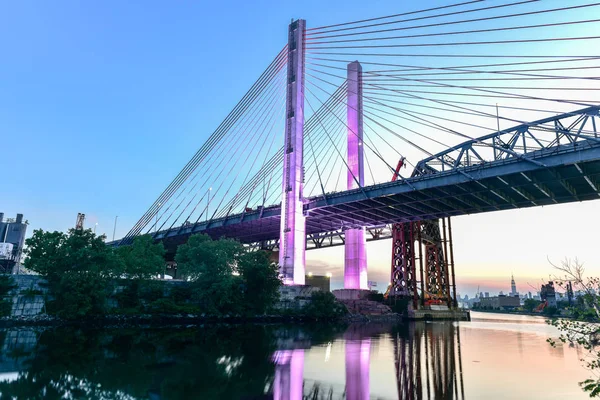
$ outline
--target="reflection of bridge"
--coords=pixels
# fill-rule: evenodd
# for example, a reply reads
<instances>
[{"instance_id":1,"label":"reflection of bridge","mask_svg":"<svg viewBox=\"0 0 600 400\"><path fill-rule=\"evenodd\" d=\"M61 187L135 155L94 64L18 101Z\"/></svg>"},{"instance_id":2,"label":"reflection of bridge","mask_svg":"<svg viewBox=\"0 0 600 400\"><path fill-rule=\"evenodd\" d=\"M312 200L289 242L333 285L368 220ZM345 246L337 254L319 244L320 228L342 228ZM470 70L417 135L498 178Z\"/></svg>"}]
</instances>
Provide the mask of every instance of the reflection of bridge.
<instances>
[{"instance_id":1,"label":"reflection of bridge","mask_svg":"<svg viewBox=\"0 0 600 400\"><path fill-rule=\"evenodd\" d=\"M447 250L446 230L435 221L452 216L595 199L600 195L600 143L596 123L600 112L597 104L571 95L596 89L597 78L582 76L578 70L594 69L594 57L557 55L553 47L546 48L552 55L523 56L525 42L517 35L509 55L500 55L491 47L487 54L445 55L439 50L449 45L484 45L498 42L445 42L438 45L405 42L414 36L372 36L371 25L361 21L308 29L303 19L289 25L288 42L229 115L119 244L125 244L144 231L165 242L171 251L194 233L231 237L259 248L277 250L284 284L304 284L306 249L345 244L345 288L367 289L366 241L393 237L396 260L392 268L393 293L417 297L417 292L451 302L450 267L454 266ZM362 49L403 48L432 48L432 54L414 54L444 61L425 66L400 64L393 59L411 56L403 53L373 53ZM486 11L465 3L443 6L461 11L431 16L432 10L415 11L419 20ZM389 27L385 32L430 26L402 27L407 22L390 16L371 19ZM505 115L490 114L487 99L503 98ZM425 276L419 278L414 266L418 252L424 245ZM456 66L452 60L491 57L499 61ZM415 163L409 177L399 176L400 166L410 162L402 154L410 154ZM424 230L435 236L436 240L414 243ZM546 88L536 84L542 80L552 82L553 96L544 95ZM549 39L535 39L537 55ZM446 33L430 32L418 36L451 36ZM464 24L470 21L445 21L443 25ZM360 57L360 62L347 60L347 55ZM500 121L513 127L500 130ZM576 87L560 86L574 82L582 83ZM473 32L456 31L451 35L462 35ZM557 11L541 9L537 15ZM351 51L338 54L331 49ZM464 102L464 95L476 98Z\"/></svg>"},{"instance_id":2,"label":"reflection of bridge","mask_svg":"<svg viewBox=\"0 0 600 400\"><path fill-rule=\"evenodd\" d=\"M337 396L350 400L367 400L371 399L370 374L371 337L390 334L394 349L394 360L398 395L398 399L408 400L431 399L464 399L464 394L459 329L449 323L417 323L393 329L388 325L363 325L351 326L344 336L345 342L345 390ZM322 392L323 396L315 399L336 398L334 390L322 382L316 382L307 389L303 375L305 350L300 348L286 350L278 350L273 358L276 366L272 390L274 400L303 400L309 392L316 395Z\"/></svg>"}]
</instances>

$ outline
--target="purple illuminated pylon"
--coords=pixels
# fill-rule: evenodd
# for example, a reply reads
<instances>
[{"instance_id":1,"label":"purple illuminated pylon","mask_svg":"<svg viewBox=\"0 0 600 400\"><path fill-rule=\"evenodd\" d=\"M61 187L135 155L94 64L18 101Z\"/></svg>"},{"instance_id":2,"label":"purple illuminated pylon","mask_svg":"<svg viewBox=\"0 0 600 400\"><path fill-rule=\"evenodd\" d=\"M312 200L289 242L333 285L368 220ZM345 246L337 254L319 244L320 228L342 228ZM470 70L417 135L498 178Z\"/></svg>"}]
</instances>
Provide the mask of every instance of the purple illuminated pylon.
<instances>
[{"instance_id":1,"label":"purple illuminated pylon","mask_svg":"<svg viewBox=\"0 0 600 400\"><path fill-rule=\"evenodd\" d=\"M349 64L347 68L347 160L348 167L347 180L347 189L352 190L364 185L363 128L362 70L360 63L356 61ZM344 289L368 289L366 242L365 232L364 228L351 229L345 230L345 254Z\"/></svg>"},{"instance_id":2,"label":"purple illuminated pylon","mask_svg":"<svg viewBox=\"0 0 600 400\"><path fill-rule=\"evenodd\" d=\"M347 340L345 346L345 361L346 383L346 398L349 400L370 400L370 383L369 379L370 357L370 338L358 340Z\"/></svg>"},{"instance_id":3,"label":"purple illuminated pylon","mask_svg":"<svg viewBox=\"0 0 600 400\"><path fill-rule=\"evenodd\" d=\"M294 350L280 350L274 353L275 369L275 375L273 385L273 400L302 400L303 396L303 379L304 349L296 349Z\"/></svg>"},{"instance_id":4,"label":"purple illuminated pylon","mask_svg":"<svg viewBox=\"0 0 600 400\"><path fill-rule=\"evenodd\" d=\"M304 82L304 41L306 24L304 20L296 20L289 25L288 50L287 96L286 101L285 153L283 175L279 254L279 263L284 284L288 285L297 284L302 286L305 282L305 256L306 238L305 217L303 213L303 168Z\"/></svg>"}]
</instances>

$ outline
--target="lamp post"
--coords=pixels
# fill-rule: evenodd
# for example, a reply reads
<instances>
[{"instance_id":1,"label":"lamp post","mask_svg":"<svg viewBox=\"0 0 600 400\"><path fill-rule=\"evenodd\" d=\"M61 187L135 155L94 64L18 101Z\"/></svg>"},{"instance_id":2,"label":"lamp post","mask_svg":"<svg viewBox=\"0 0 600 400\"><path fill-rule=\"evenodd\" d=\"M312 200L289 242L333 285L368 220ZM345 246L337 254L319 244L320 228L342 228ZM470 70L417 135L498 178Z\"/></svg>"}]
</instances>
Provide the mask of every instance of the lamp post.
<instances>
[{"instance_id":1,"label":"lamp post","mask_svg":"<svg viewBox=\"0 0 600 400\"><path fill-rule=\"evenodd\" d=\"M115 236L117 223L118 216L115 216L114 226L112 240L113 241L115 240Z\"/></svg>"},{"instance_id":2,"label":"lamp post","mask_svg":"<svg viewBox=\"0 0 600 400\"><path fill-rule=\"evenodd\" d=\"M208 193L208 198L206 210L206 221L208 222L209 207L210 203L210 194L212 190L212 187L210 187Z\"/></svg>"}]
</instances>

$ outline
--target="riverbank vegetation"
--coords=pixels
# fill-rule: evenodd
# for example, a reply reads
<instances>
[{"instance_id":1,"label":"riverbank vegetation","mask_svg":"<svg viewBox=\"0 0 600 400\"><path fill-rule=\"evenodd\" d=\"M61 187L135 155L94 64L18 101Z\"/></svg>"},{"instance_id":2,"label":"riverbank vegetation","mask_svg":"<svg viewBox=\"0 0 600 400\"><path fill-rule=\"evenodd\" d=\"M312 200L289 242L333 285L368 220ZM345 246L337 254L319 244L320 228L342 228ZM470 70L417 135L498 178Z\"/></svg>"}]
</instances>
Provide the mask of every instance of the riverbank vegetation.
<instances>
[{"instance_id":1,"label":"riverbank vegetation","mask_svg":"<svg viewBox=\"0 0 600 400\"><path fill-rule=\"evenodd\" d=\"M214 316L237 316L246 317L266 314L291 314L277 309L281 284L277 265L270 260L268 253L261 251L251 251L240 243L229 239L214 240L206 235L192 235L186 244L180 245L175 256L178 272L184 279L170 282L158 278L165 272L165 250L162 243L157 243L149 236L138 236L131 245L113 248L106 245L103 236L97 236L90 230L71 230L66 233L36 230L31 238L27 239L25 267L47 279L49 293L46 300L48 313L67 319L77 319L114 314L136 315L143 314L188 314ZM327 318L342 315L343 311L330 294L314 299L321 306L317 307L310 304L303 309L295 311L294 315L307 315L316 318Z\"/></svg>"},{"instance_id":2,"label":"riverbank vegetation","mask_svg":"<svg viewBox=\"0 0 600 400\"><path fill-rule=\"evenodd\" d=\"M561 334L557 341L550 338L548 341L552 346L556 346L558 342L565 343L573 346L577 345L588 351L588 356L583 358L586 368L595 376L580 383L581 387L592 397L600 397L600 344L600 324L597 323L600 319L600 278L586 277L584 265L578 260L565 259L558 265L553 265L560 275L554 278L554 282L561 288L566 290L570 283L575 292L580 294L571 310L571 318L567 319L563 318L549 320L548 322L559 329Z\"/></svg>"}]
</instances>

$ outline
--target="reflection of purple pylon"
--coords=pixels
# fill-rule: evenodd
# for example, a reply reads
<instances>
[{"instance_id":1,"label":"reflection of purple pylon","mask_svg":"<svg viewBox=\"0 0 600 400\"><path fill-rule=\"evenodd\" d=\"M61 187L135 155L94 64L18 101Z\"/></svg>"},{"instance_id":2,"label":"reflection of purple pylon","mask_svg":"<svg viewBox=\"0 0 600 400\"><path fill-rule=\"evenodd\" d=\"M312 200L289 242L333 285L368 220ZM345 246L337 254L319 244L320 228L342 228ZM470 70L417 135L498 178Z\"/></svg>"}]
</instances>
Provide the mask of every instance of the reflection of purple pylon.
<instances>
[{"instance_id":1,"label":"reflection of purple pylon","mask_svg":"<svg viewBox=\"0 0 600 400\"><path fill-rule=\"evenodd\" d=\"M370 348L371 340L368 338L359 340L347 340L345 347L345 360L346 382L346 398L349 400L368 400L370 396L369 369L370 365Z\"/></svg>"},{"instance_id":2,"label":"reflection of purple pylon","mask_svg":"<svg viewBox=\"0 0 600 400\"><path fill-rule=\"evenodd\" d=\"M273 358L276 365L275 370L275 375L273 385L273 400L302 400L303 394L303 379L304 349L296 349L294 350L280 350L275 352Z\"/></svg>"}]
</instances>

